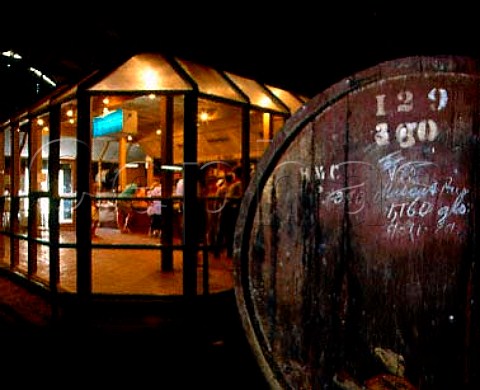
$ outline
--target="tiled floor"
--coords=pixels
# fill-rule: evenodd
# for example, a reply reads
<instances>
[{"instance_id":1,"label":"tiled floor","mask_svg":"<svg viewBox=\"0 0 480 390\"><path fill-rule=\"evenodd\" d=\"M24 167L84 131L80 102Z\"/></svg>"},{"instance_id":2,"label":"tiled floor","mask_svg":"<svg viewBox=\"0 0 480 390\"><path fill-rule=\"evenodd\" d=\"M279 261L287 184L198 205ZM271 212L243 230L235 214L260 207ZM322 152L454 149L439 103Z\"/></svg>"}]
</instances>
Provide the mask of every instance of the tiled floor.
<instances>
[{"instance_id":1,"label":"tiled floor","mask_svg":"<svg viewBox=\"0 0 480 390\"><path fill-rule=\"evenodd\" d=\"M246 388L265 389L269 387L249 346L233 301L228 299L220 306L214 305L210 311L196 311L186 317L190 321L183 321L184 314L177 318L168 316L167 321L156 323L154 316L140 314L139 318L130 318L130 308L117 317L116 311L108 311L96 321L96 332L82 333L75 328L66 327L62 332L41 332L25 333L18 328L17 317L21 316L36 323L50 317L48 310L40 311L40 304L30 296L28 302L17 293L17 285L4 282L0 294L4 302L0 310L12 305L15 318L7 321L0 315L0 326L11 343L2 340L1 366L6 378L10 375L16 380L23 377L12 374L17 370L23 375L35 368L43 375L54 370L79 383L90 387L93 382L100 386L141 389L151 387L152 383L163 389L190 389L197 388L241 390ZM93 291L97 293L175 295L182 294L182 254L178 250L174 255L174 271L161 272L161 253L159 249L109 249L95 248L93 252ZM209 284L211 293L230 290L234 287L232 260L222 256L218 259L209 254ZM158 239L144 234L122 234L116 229L100 228L93 244L154 244ZM70 291L76 290L76 255L74 249L61 249L61 287ZM48 246L38 244L38 277L48 281ZM27 272L27 240L19 240L20 271ZM202 259L199 255L197 290L202 293ZM62 231L61 242L74 242L75 234L71 231ZM3 265L9 265L9 237L4 239L5 247ZM28 354L35 363L26 368L22 362ZM47 379L50 387L55 388L52 377ZM45 352L52 352L46 359ZM59 388L66 387L63 381Z\"/></svg>"},{"instance_id":2,"label":"tiled floor","mask_svg":"<svg viewBox=\"0 0 480 390\"><path fill-rule=\"evenodd\" d=\"M146 234L136 233L121 234L118 229L110 228L99 228L97 232L98 237L93 240L94 247L92 251L92 288L94 293L117 294L174 295L180 295L183 291L182 254L181 250L174 250L173 258L174 262L173 271L167 272L161 270L161 251L157 249L117 249L95 248L95 245L112 244L137 244L146 245L158 243L159 239ZM232 289L234 285L232 261L223 254L220 258L214 258L213 254L209 252L208 269L209 289L211 293ZM60 251L60 287L68 291L76 292L76 266L77 258L75 249L63 247ZM49 246L38 243L38 264L37 277L47 282L49 278ZM20 258L19 271L27 272L27 256L28 252L26 240L20 240L19 244ZM202 258L199 254L199 263L197 275L197 290L199 294L203 294L203 275ZM61 242L72 244L75 240L75 232L66 230L61 232ZM9 240L5 239L6 257L0 260L8 264Z\"/></svg>"}]
</instances>

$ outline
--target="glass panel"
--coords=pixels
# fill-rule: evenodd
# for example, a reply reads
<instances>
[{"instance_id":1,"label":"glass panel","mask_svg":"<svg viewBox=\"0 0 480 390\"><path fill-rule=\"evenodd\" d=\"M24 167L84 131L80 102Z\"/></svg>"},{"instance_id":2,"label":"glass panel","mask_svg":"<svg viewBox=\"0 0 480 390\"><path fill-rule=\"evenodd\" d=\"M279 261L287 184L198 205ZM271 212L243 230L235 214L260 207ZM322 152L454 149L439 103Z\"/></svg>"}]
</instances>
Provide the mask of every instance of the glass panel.
<instances>
[{"instance_id":1,"label":"glass panel","mask_svg":"<svg viewBox=\"0 0 480 390\"><path fill-rule=\"evenodd\" d=\"M204 163L215 160L240 160L241 156L241 125L242 123L241 108L237 106L233 106L223 103L214 102L206 99L199 99L198 108L198 161Z\"/></svg>"},{"instance_id":2,"label":"glass panel","mask_svg":"<svg viewBox=\"0 0 480 390\"><path fill-rule=\"evenodd\" d=\"M291 113L292 114L300 108L304 103L304 101L300 99L291 93L285 90L276 87L270 86L267 85L267 88L283 103L287 106Z\"/></svg>"},{"instance_id":3,"label":"glass panel","mask_svg":"<svg viewBox=\"0 0 480 390\"><path fill-rule=\"evenodd\" d=\"M272 122L273 132L273 136L274 136L281 130L285 123L287 119L287 118L281 115L278 115L272 114L272 118L273 124Z\"/></svg>"},{"instance_id":4,"label":"glass panel","mask_svg":"<svg viewBox=\"0 0 480 390\"><path fill-rule=\"evenodd\" d=\"M75 225L75 211L74 202L76 195L76 187L74 179L76 174L77 124L77 112L76 99L62 104L61 109L60 142L60 159L58 183L58 192L60 197L59 220L60 225L73 229ZM75 242L75 238L71 236L72 242Z\"/></svg>"},{"instance_id":5,"label":"glass panel","mask_svg":"<svg viewBox=\"0 0 480 390\"><path fill-rule=\"evenodd\" d=\"M21 201L20 214L21 225L25 225L25 233L30 234L34 237L44 242L44 244L38 243L32 244L31 253L28 249L28 242L24 241L20 242L21 251L20 260L20 269L27 273L28 263L28 254L33 257L32 261L36 264L37 268L36 276L43 278L48 284L49 270L49 249L48 245L49 240L48 233L48 222L49 204L48 197L44 197L40 196L41 191L47 191L47 172L46 168L47 164L48 136L49 131L48 124L48 115L38 115L31 123L30 133L25 141L28 146L28 158L22 159L22 165L25 164L22 168L24 175L23 185L25 196ZM31 217L33 221L28 231L27 228L29 217ZM30 211L33 213L29 216Z\"/></svg>"},{"instance_id":6,"label":"glass panel","mask_svg":"<svg viewBox=\"0 0 480 390\"><path fill-rule=\"evenodd\" d=\"M12 209L16 201L18 215L13 212L11 214L10 223L10 227L14 233L20 233L19 229L21 217L21 202L19 197L21 194L21 184L23 173L21 172L20 161L20 155L21 151L20 144L20 132L10 127L7 132L7 137L9 140L8 162L7 166L8 182L11 194L11 205ZM14 155L12 155L12 143L15 143L14 149L15 149ZM12 171L16 171L16 175L12 176Z\"/></svg>"},{"instance_id":7,"label":"glass panel","mask_svg":"<svg viewBox=\"0 0 480 390\"><path fill-rule=\"evenodd\" d=\"M1 222L0 227L0 264L9 264L10 248L8 236L2 234L9 231L10 225L10 190L8 181L9 177L6 173L6 160L5 145L6 131L4 128L0 133L0 194L1 198L0 199Z\"/></svg>"},{"instance_id":8,"label":"glass panel","mask_svg":"<svg viewBox=\"0 0 480 390\"><path fill-rule=\"evenodd\" d=\"M220 72L212 68L187 61L178 59L177 61L197 84L200 92L206 94L240 102L246 103L245 99L240 95L222 75Z\"/></svg>"},{"instance_id":9,"label":"glass panel","mask_svg":"<svg viewBox=\"0 0 480 390\"><path fill-rule=\"evenodd\" d=\"M133 57L115 70L108 76L104 79L90 88L89 91L185 91L192 90L192 86L187 83L176 71L164 57L158 54L141 54Z\"/></svg>"},{"instance_id":10,"label":"glass panel","mask_svg":"<svg viewBox=\"0 0 480 390\"><path fill-rule=\"evenodd\" d=\"M172 156L173 166L175 169L180 168L180 170L173 170L173 187L172 192L173 198L171 206L173 210L172 232L173 242L177 244L183 244L183 205L184 185L183 181L184 149L184 105L185 101L184 96L176 96L173 98L174 114L172 150Z\"/></svg>"},{"instance_id":11,"label":"glass panel","mask_svg":"<svg viewBox=\"0 0 480 390\"><path fill-rule=\"evenodd\" d=\"M33 148L32 153L32 160L30 166L30 177L34 177L30 182L29 190L32 195L37 192L48 191L48 153L49 131L49 116L45 114L37 117L32 121L31 128L31 132ZM37 221L36 226L42 229L48 229L48 218L49 202L47 197L41 197L36 201L37 203L33 207L37 207Z\"/></svg>"},{"instance_id":12,"label":"glass panel","mask_svg":"<svg viewBox=\"0 0 480 390\"><path fill-rule=\"evenodd\" d=\"M261 157L271 142L276 133L278 133L285 123L286 119L283 115L277 115L263 112L256 110L252 110L250 116L251 123L250 124L250 158L255 161Z\"/></svg>"},{"instance_id":13,"label":"glass panel","mask_svg":"<svg viewBox=\"0 0 480 390\"><path fill-rule=\"evenodd\" d=\"M161 138L163 125L162 119L165 115L165 97L151 94L139 96L120 95L110 96L96 96L92 98L92 169L97 191L104 195L123 191L130 183L135 183L137 187L144 187L150 185L154 179L155 162L161 158Z\"/></svg>"},{"instance_id":14,"label":"glass panel","mask_svg":"<svg viewBox=\"0 0 480 390\"><path fill-rule=\"evenodd\" d=\"M174 131L173 138L173 160L174 164L183 165L183 151L184 141L183 143L184 135L184 102L185 100L183 96L174 96Z\"/></svg>"},{"instance_id":15,"label":"glass panel","mask_svg":"<svg viewBox=\"0 0 480 390\"><path fill-rule=\"evenodd\" d=\"M271 97L266 89L260 84L257 81L241 77L230 73L226 73L229 78L247 95L250 100L250 103L261 108L272 110L288 114L288 110L275 102Z\"/></svg>"},{"instance_id":16,"label":"glass panel","mask_svg":"<svg viewBox=\"0 0 480 390\"><path fill-rule=\"evenodd\" d=\"M93 119L92 124L92 172L95 183L94 191L99 219L95 234L103 240L112 234L112 228L118 233L146 235L150 233L151 219L147 212L149 191L154 182L161 182L163 173L162 166L162 138L165 134L166 97L150 94L139 96L122 95L106 96L96 96L92 98ZM123 198L139 197L138 200L117 200L117 196ZM100 256L104 253L99 249Z\"/></svg>"},{"instance_id":17,"label":"glass panel","mask_svg":"<svg viewBox=\"0 0 480 390\"><path fill-rule=\"evenodd\" d=\"M258 160L262 155L271 142L273 135L273 126L272 115L268 113L263 112L256 110L252 110L250 114L250 160Z\"/></svg>"},{"instance_id":18,"label":"glass panel","mask_svg":"<svg viewBox=\"0 0 480 390\"><path fill-rule=\"evenodd\" d=\"M198 106L198 159L201 167L200 176L202 193L202 201L200 205L203 209L202 219L204 223L203 236L204 241L212 246L211 255L217 259L224 258L227 254L225 250L233 234L234 219L232 215L232 200L227 201L228 189L235 179L231 169L241 161L242 143L242 108L224 103L213 102L206 99L199 99Z\"/></svg>"},{"instance_id":19,"label":"glass panel","mask_svg":"<svg viewBox=\"0 0 480 390\"><path fill-rule=\"evenodd\" d=\"M29 205L29 201L28 197L29 193L29 179L28 152L28 134L26 131L22 131L19 133L20 137L20 176L19 189L18 193L20 198L19 203L20 201L19 215L20 231L22 234L26 234L28 225Z\"/></svg>"}]
</instances>

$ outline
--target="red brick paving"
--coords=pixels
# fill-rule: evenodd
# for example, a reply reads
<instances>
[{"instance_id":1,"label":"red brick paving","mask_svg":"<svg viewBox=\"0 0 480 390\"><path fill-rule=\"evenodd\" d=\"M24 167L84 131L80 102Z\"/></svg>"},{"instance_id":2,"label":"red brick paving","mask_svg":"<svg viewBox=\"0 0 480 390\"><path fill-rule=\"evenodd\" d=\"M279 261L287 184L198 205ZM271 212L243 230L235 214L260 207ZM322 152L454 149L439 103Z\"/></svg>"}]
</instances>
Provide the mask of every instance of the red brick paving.
<instances>
[{"instance_id":1,"label":"red brick paving","mask_svg":"<svg viewBox=\"0 0 480 390\"><path fill-rule=\"evenodd\" d=\"M182 255L180 250L174 250L174 264L173 271L165 272L161 270L161 251L157 249L94 249L92 251L92 288L94 293L111 294L181 295L183 290ZM209 254L209 292L213 293L232 289L234 285L232 261L223 255L218 259ZM97 232L98 237L94 239L93 244L139 244L146 245L158 243L158 238L151 237L146 234L133 233L121 234L118 229L106 228L99 228ZM74 249L62 248L60 252L60 288L70 292L76 292L76 253ZM48 246L38 244L38 268L36 277L48 284L49 277ZM18 270L27 273L27 240L20 240L20 262ZM61 243L75 243L75 232L66 230L61 232ZM203 293L203 285L201 260L199 260L197 286L199 295ZM9 240L5 240L6 246L6 257L0 260L0 265L8 266Z\"/></svg>"}]
</instances>

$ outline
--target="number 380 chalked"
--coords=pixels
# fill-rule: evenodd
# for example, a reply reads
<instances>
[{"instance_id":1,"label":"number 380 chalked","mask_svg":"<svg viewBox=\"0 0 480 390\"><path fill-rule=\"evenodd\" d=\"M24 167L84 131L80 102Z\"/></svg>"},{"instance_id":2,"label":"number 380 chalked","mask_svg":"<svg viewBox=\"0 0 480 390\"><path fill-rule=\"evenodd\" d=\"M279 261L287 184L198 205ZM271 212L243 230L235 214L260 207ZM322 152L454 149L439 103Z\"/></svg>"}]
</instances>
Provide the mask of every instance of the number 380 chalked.
<instances>
[{"instance_id":1,"label":"number 380 chalked","mask_svg":"<svg viewBox=\"0 0 480 390\"><path fill-rule=\"evenodd\" d=\"M244 327L262 370L273 388L290 389L465 389L478 387L480 366L476 268L478 219L476 214L479 163L478 146L480 91L478 64L472 59L460 57L410 57L380 64L343 80L315 97L290 118L261 159L245 194L236 231L235 251L236 297Z\"/></svg>"}]
</instances>

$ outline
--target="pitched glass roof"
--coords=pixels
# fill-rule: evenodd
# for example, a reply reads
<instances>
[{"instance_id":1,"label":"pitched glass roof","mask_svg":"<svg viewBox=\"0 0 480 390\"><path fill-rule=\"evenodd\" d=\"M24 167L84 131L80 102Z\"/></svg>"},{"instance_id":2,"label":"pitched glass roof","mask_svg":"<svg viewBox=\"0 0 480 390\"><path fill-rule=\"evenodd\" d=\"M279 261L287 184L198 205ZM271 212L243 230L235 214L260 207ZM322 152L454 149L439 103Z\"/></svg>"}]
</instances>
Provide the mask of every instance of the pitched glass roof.
<instances>
[{"instance_id":1,"label":"pitched glass roof","mask_svg":"<svg viewBox=\"0 0 480 390\"><path fill-rule=\"evenodd\" d=\"M260 108L272 110L285 113L289 113L285 105L281 105L274 101L270 95L268 90L255 80L243 77L227 72L227 76L247 95L252 105L260 107Z\"/></svg>"},{"instance_id":2,"label":"pitched glass roof","mask_svg":"<svg viewBox=\"0 0 480 390\"><path fill-rule=\"evenodd\" d=\"M288 107L291 113L293 113L297 110L304 104L306 103L308 99L301 96L297 96L290 92L283 89L267 85L267 88L280 100Z\"/></svg>"},{"instance_id":3,"label":"pitched glass roof","mask_svg":"<svg viewBox=\"0 0 480 390\"><path fill-rule=\"evenodd\" d=\"M230 100L246 103L246 100L237 89L233 87L223 75L218 71L210 67L205 66L188 61L177 59L177 61L182 67L197 84L200 92L208 95L226 98Z\"/></svg>"},{"instance_id":4,"label":"pitched glass roof","mask_svg":"<svg viewBox=\"0 0 480 390\"><path fill-rule=\"evenodd\" d=\"M202 95L242 104L250 104L255 107L283 114L291 114L307 101L307 98L273 86L263 84L258 81L228 72L223 72L207 66L177 58L170 58L158 53L142 53L134 56L111 71L95 71L76 84L59 86L49 97L41 100L20 115L39 113L48 108L49 103L60 102L75 98L79 89L94 93L128 93L132 92L181 93L197 90Z\"/></svg>"},{"instance_id":5,"label":"pitched glass roof","mask_svg":"<svg viewBox=\"0 0 480 390\"><path fill-rule=\"evenodd\" d=\"M189 61L177 58L168 59L160 54L155 53L137 54L99 81L86 89L92 92L130 92L137 91L170 92L185 92L197 89L202 94L239 103L249 103L253 106L286 114L291 113L301 106L305 101L289 92L272 86L266 86L255 80L237 75L229 72L222 72L210 67Z\"/></svg>"},{"instance_id":6,"label":"pitched glass roof","mask_svg":"<svg viewBox=\"0 0 480 390\"><path fill-rule=\"evenodd\" d=\"M176 71L165 57L159 54L141 54L132 57L102 80L88 89L90 91L169 91L188 91L193 89L193 86Z\"/></svg>"}]
</instances>

